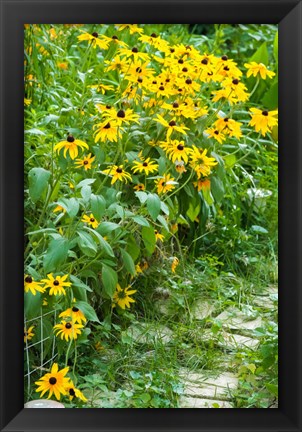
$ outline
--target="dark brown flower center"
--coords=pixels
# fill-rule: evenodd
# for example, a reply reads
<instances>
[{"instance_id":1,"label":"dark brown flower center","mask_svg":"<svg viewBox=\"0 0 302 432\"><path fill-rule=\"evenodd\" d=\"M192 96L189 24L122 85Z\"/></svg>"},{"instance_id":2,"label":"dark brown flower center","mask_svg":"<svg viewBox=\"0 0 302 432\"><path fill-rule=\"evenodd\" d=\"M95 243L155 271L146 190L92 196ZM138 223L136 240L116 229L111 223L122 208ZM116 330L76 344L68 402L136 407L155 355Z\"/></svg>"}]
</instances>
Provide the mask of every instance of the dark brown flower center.
<instances>
[{"instance_id":1,"label":"dark brown flower center","mask_svg":"<svg viewBox=\"0 0 302 432\"><path fill-rule=\"evenodd\" d=\"M225 71L229 71L230 70L228 66L226 66L223 68Z\"/></svg>"},{"instance_id":2,"label":"dark brown flower center","mask_svg":"<svg viewBox=\"0 0 302 432\"><path fill-rule=\"evenodd\" d=\"M169 122L169 126L174 127L172 126L176 126L176 122L172 120L172 121Z\"/></svg>"},{"instance_id":3,"label":"dark brown flower center","mask_svg":"<svg viewBox=\"0 0 302 432\"><path fill-rule=\"evenodd\" d=\"M178 62L179 64L183 64L184 63L183 59L179 59Z\"/></svg>"},{"instance_id":4,"label":"dark brown flower center","mask_svg":"<svg viewBox=\"0 0 302 432\"><path fill-rule=\"evenodd\" d=\"M219 135L219 131L217 129L216 131L215 129L214 134Z\"/></svg>"},{"instance_id":5,"label":"dark brown flower center","mask_svg":"<svg viewBox=\"0 0 302 432\"><path fill-rule=\"evenodd\" d=\"M202 60L201 63L205 65L209 64L208 63L208 60L206 58Z\"/></svg>"},{"instance_id":6,"label":"dark brown flower center","mask_svg":"<svg viewBox=\"0 0 302 432\"><path fill-rule=\"evenodd\" d=\"M170 52L173 53L175 52L175 49L174 48L170 48Z\"/></svg>"},{"instance_id":7,"label":"dark brown flower center","mask_svg":"<svg viewBox=\"0 0 302 432\"><path fill-rule=\"evenodd\" d=\"M169 81L170 83L170 79L168 78L164 81L168 83Z\"/></svg>"},{"instance_id":8,"label":"dark brown flower center","mask_svg":"<svg viewBox=\"0 0 302 432\"><path fill-rule=\"evenodd\" d=\"M239 81L238 79L235 79L231 82L235 85L238 85Z\"/></svg>"},{"instance_id":9,"label":"dark brown flower center","mask_svg":"<svg viewBox=\"0 0 302 432\"><path fill-rule=\"evenodd\" d=\"M86 165L88 164L88 161L86 160L84 160L83 164Z\"/></svg>"},{"instance_id":10,"label":"dark brown flower center","mask_svg":"<svg viewBox=\"0 0 302 432\"><path fill-rule=\"evenodd\" d=\"M227 118L224 118L224 122L228 122L229 118L225 117Z\"/></svg>"},{"instance_id":11,"label":"dark brown flower center","mask_svg":"<svg viewBox=\"0 0 302 432\"><path fill-rule=\"evenodd\" d=\"M31 276L27 276L25 279L25 282L28 283L32 283L32 281L33 281Z\"/></svg>"},{"instance_id":12,"label":"dark brown flower center","mask_svg":"<svg viewBox=\"0 0 302 432\"><path fill-rule=\"evenodd\" d=\"M137 80L140 84L141 82L142 84L143 80L142 78L138 78Z\"/></svg>"},{"instance_id":13,"label":"dark brown flower center","mask_svg":"<svg viewBox=\"0 0 302 432\"><path fill-rule=\"evenodd\" d=\"M164 86L160 86L159 89L159 90L163 91L165 89Z\"/></svg>"},{"instance_id":14,"label":"dark brown flower center","mask_svg":"<svg viewBox=\"0 0 302 432\"><path fill-rule=\"evenodd\" d=\"M119 110L117 114L117 117L121 118L125 118L125 111L123 110Z\"/></svg>"},{"instance_id":15,"label":"dark brown flower center","mask_svg":"<svg viewBox=\"0 0 302 432\"><path fill-rule=\"evenodd\" d=\"M80 310L78 308L74 306L72 309L73 312L77 312Z\"/></svg>"},{"instance_id":16,"label":"dark brown flower center","mask_svg":"<svg viewBox=\"0 0 302 432\"><path fill-rule=\"evenodd\" d=\"M70 324L69 322L65 324L65 328L67 329L71 329L72 327L71 322Z\"/></svg>"},{"instance_id":17,"label":"dark brown flower center","mask_svg":"<svg viewBox=\"0 0 302 432\"><path fill-rule=\"evenodd\" d=\"M173 108L178 108L179 106L180 105L176 102L173 103Z\"/></svg>"},{"instance_id":18,"label":"dark brown flower center","mask_svg":"<svg viewBox=\"0 0 302 432\"><path fill-rule=\"evenodd\" d=\"M95 222L95 219L94 218L90 218L90 222Z\"/></svg>"},{"instance_id":19,"label":"dark brown flower center","mask_svg":"<svg viewBox=\"0 0 302 432\"><path fill-rule=\"evenodd\" d=\"M106 105L106 109L111 109L111 105Z\"/></svg>"},{"instance_id":20,"label":"dark brown flower center","mask_svg":"<svg viewBox=\"0 0 302 432\"><path fill-rule=\"evenodd\" d=\"M269 111L265 110L263 111L262 112L263 117L264 116L268 116L268 112Z\"/></svg>"},{"instance_id":21,"label":"dark brown flower center","mask_svg":"<svg viewBox=\"0 0 302 432\"><path fill-rule=\"evenodd\" d=\"M70 396L75 396L75 392L73 388L72 388L68 390L70 391L69 392Z\"/></svg>"},{"instance_id":22,"label":"dark brown flower center","mask_svg":"<svg viewBox=\"0 0 302 432\"><path fill-rule=\"evenodd\" d=\"M74 137L72 135L68 135L67 139L68 143L69 141L70 143L75 141Z\"/></svg>"},{"instance_id":23,"label":"dark brown flower center","mask_svg":"<svg viewBox=\"0 0 302 432\"><path fill-rule=\"evenodd\" d=\"M187 72L188 70L185 66L182 70L183 72Z\"/></svg>"},{"instance_id":24,"label":"dark brown flower center","mask_svg":"<svg viewBox=\"0 0 302 432\"><path fill-rule=\"evenodd\" d=\"M121 168L117 168L116 172L118 173L122 173L123 171L123 169Z\"/></svg>"},{"instance_id":25,"label":"dark brown flower center","mask_svg":"<svg viewBox=\"0 0 302 432\"><path fill-rule=\"evenodd\" d=\"M187 82L185 83L189 85L192 84L192 80L189 78L188 79L187 78L185 82Z\"/></svg>"},{"instance_id":26,"label":"dark brown flower center","mask_svg":"<svg viewBox=\"0 0 302 432\"><path fill-rule=\"evenodd\" d=\"M133 47L132 50L133 53L138 53L138 49L135 47Z\"/></svg>"},{"instance_id":27,"label":"dark brown flower center","mask_svg":"<svg viewBox=\"0 0 302 432\"><path fill-rule=\"evenodd\" d=\"M98 33L97 32L93 32L92 35L94 38L98 38Z\"/></svg>"},{"instance_id":28,"label":"dark brown flower center","mask_svg":"<svg viewBox=\"0 0 302 432\"><path fill-rule=\"evenodd\" d=\"M157 81L155 80L151 83L153 84L157 84Z\"/></svg>"},{"instance_id":29,"label":"dark brown flower center","mask_svg":"<svg viewBox=\"0 0 302 432\"><path fill-rule=\"evenodd\" d=\"M58 280L54 280L53 283L53 285L58 286L59 285L59 281Z\"/></svg>"},{"instance_id":30,"label":"dark brown flower center","mask_svg":"<svg viewBox=\"0 0 302 432\"><path fill-rule=\"evenodd\" d=\"M107 123L104 127L104 129L109 129L110 127L110 123Z\"/></svg>"},{"instance_id":31,"label":"dark brown flower center","mask_svg":"<svg viewBox=\"0 0 302 432\"><path fill-rule=\"evenodd\" d=\"M180 88L179 87L178 92L182 92L184 90Z\"/></svg>"},{"instance_id":32,"label":"dark brown flower center","mask_svg":"<svg viewBox=\"0 0 302 432\"><path fill-rule=\"evenodd\" d=\"M228 60L228 56L224 55L220 58L224 61Z\"/></svg>"},{"instance_id":33,"label":"dark brown flower center","mask_svg":"<svg viewBox=\"0 0 302 432\"><path fill-rule=\"evenodd\" d=\"M115 35L113 35L112 38L114 40L118 40L118 37Z\"/></svg>"},{"instance_id":34,"label":"dark brown flower center","mask_svg":"<svg viewBox=\"0 0 302 432\"><path fill-rule=\"evenodd\" d=\"M158 36L154 33L152 33L151 36L152 38L156 38Z\"/></svg>"},{"instance_id":35,"label":"dark brown flower center","mask_svg":"<svg viewBox=\"0 0 302 432\"><path fill-rule=\"evenodd\" d=\"M55 385L57 381L58 380L54 377L52 377L49 379L49 383L52 385Z\"/></svg>"},{"instance_id":36,"label":"dark brown flower center","mask_svg":"<svg viewBox=\"0 0 302 432\"><path fill-rule=\"evenodd\" d=\"M138 187L139 189L143 189L143 185L139 185Z\"/></svg>"},{"instance_id":37,"label":"dark brown flower center","mask_svg":"<svg viewBox=\"0 0 302 432\"><path fill-rule=\"evenodd\" d=\"M181 151L184 150L184 146L180 144L177 146L177 149Z\"/></svg>"},{"instance_id":38,"label":"dark brown flower center","mask_svg":"<svg viewBox=\"0 0 302 432\"><path fill-rule=\"evenodd\" d=\"M143 70L139 67L137 67L136 70L136 72L141 73L142 71Z\"/></svg>"},{"instance_id":39,"label":"dark brown flower center","mask_svg":"<svg viewBox=\"0 0 302 432\"><path fill-rule=\"evenodd\" d=\"M145 161L143 164L144 167L147 167L148 165L147 161L146 163Z\"/></svg>"}]
</instances>

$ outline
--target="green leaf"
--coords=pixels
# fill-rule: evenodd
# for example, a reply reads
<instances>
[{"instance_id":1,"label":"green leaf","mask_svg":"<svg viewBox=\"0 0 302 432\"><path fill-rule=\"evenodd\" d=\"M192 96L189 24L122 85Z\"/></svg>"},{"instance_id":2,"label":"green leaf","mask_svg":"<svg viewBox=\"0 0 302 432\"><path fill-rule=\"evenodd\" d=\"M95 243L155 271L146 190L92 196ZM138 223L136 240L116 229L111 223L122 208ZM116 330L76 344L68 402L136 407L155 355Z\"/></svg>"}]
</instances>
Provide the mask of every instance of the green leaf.
<instances>
[{"instance_id":1,"label":"green leaf","mask_svg":"<svg viewBox=\"0 0 302 432\"><path fill-rule=\"evenodd\" d=\"M43 266L46 273L53 272L66 260L68 254L69 246L69 241L63 237L59 237L50 241L46 254L43 260Z\"/></svg>"},{"instance_id":2,"label":"green leaf","mask_svg":"<svg viewBox=\"0 0 302 432\"><path fill-rule=\"evenodd\" d=\"M161 224L164 228L165 230L169 232L169 228L166 220L162 215L158 215L157 219Z\"/></svg>"},{"instance_id":3,"label":"green leaf","mask_svg":"<svg viewBox=\"0 0 302 432\"><path fill-rule=\"evenodd\" d=\"M225 156L224 155L225 167L226 169L231 168L235 165L237 160L235 155L234 154L230 154Z\"/></svg>"},{"instance_id":4,"label":"green leaf","mask_svg":"<svg viewBox=\"0 0 302 432\"><path fill-rule=\"evenodd\" d=\"M189 218L192 222L194 222L199 214L201 209L201 206L199 204L195 207L192 202L191 204L190 202L189 208L186 213Z\"/></svg>"},{"instance_id":5,"label":"green leaf","mask_svg":"<svg viewBox=\"0 0 302 432\"><path fill-rule=\"evenodd\" d=\"M83 199L87 204L90 199L91 195L91 187L88 185L84 185L81 190L81 194L83 198Z\"/></svg>"},{"instance_id":6,"label":"green leaf","mask_svg":"<svg viewBox=\"0 0 302 432\"><path fill-rule=\"evenodd\" d=\"M100 221L105 212L106 206L106 202L103 196L91 194L91 210L93 214L98 221Z\"/></svg>"},{"instance_id":7,"label":"green leaf","mask_svg":"<svg viewBox=\"0 0 302 432\"><path fill-rule=\"evenodd\" d=\"M140 200L141 204L144 204L146 201L148 197L148 194L144 192L140 191L136 191L135 194L138 198Z\"/></svg>"},{"instance_id":8,"label":"green leaf","mask_svg":"<svg viewBox=\"0 0 302 432\"><path fill-rule=\"evenodd\" d=\"M125 250L121 249L120 249L124 264L126 269L130 274L134 276L136 273L135 266L134 262L132 258Z\"/></svg>"},{"instance_id":9,"label":"green leaf","mask_svg":"<svg viewBox=\"0 0 302 432\"><path fill-rule=\"evenodd\" d=\"M263 43L258 49L252 56L249 60L249 62L263 63L265 65L269 64L268 63L269 58L268 55L268 51L266 42L263 42Z\"/></svg>"},{"instance_id":10,"label":"green leaf","mask_svg":"<svg viewBox=\"0 0 302 432\"><path fill-rule=\"evenodd\" d=\"M255 233L260 234L268 234L268 231L264 228L260 226L256 225L252 225L254 226L251 226L251 228Z\"/></svg>"},{"instance_id":11,"label":"green leaf","mask_svg":"<svg viewBox=\"0 0 302 432\"><path fill-rule=\"evenodd\" d=\"M263 106L265 106L267 109L272 110L277 109L278 105L278 81L274 83L265 94L261 101Z\"/></svg>"},{"instance_id":12,"label":"green leaf","mask_svg":"<svg viewBox=\"0 0 302 432\"><path fill-rule=\"evenodd\" d=\"M101 222L98 227L96 231L102 235L102 236L106 235L111 232L121 227L119 226L121 225L111 222Z\"/></svg>"},{"instance_id":13,"label":"green leaf","mask_svg":"<svg viewBox=\"0 0 302 432\"><path fill-rule=\"evenodd\" d=\"M79 203L77 199L75 198L66 199L64 198L57 201L57 204L61 205L67 212L70 217L73 218L76 216L79 210Z\"/></svg>"},{"instance_id":14,"label":"green leaf","mask_svg":"<svg viewBox=\"0 0 302 432\"><path fill-rule=\"evenodd\" d=\"M138 215L134 216L131 218L138 224L142 226L145 226L149 227L150 225L147 219L142 216Z\"/></svg>"},{"instance_id":15,"label":"green leaf","mask_svg":"<svg viewBox=\"0 0 302 432\"><path fill-rule=\"evenodd\" d=\"M137 243L137 242L134 237L135 236L129 236L128 240L127 241L127 245L126 249L127 251L131 256L134 261L139 257L140 253L140 248Z\"/></svg>"},{"instance_id":16,"label":"green leaf","mask_svg":"<svg viewBox=\"0 0 302 432\"><path fill-rule=\"evenodd\" d=\"M79 237L78 240L78 245L82 252L86 255L90 257L94 257L96 255L97 251L97 245L89 234L82 231L78 231L77 233Z\"/></svg>"},{"instance_id":17,"label":"green leaf","mask_svg":"<svg viewBox=\"0 0 302 432\"><path fill-rule=\"evenodd\" d=\"M91 232L98 240L103 249L109 256L114 257L115 257L114 253L110 245L96 230L92 229L89 227L85 227L85 229Z\"/></svg>"},{"instance_id":18,"label":"green leaf","mask_svg":"<svg viewBox=\"0 0 302 432\"><path fill-rule=\"evenodd\" d=\"M278 385L270 384L271 383L266 383L266 387L270 393L271 393L276 397L278 397Z\"/></svg>"},{"instance_id":19,"label":"green leaf","mask_svg":"<svg viewBox=\"0 0 302 432\"><path fill-rule=\"evenodd\" d=\"M37 202L46 188L48 184L48 181L50 177L51 173L43 168L39 167L36 167L31 169L28 174L29 186L29 194L31 198L34 203Z\"/></svg>"},{"instance_id":20,"label":"green leaf","mask_svg":"<svg viewBox=\"0 0 302 432\"><path fill-rule=\"evenodd\" d=\"M274 40L273 47L273 51L274 57L277 63L278 63L278 32L277 30Z\"/></svg>"},{"instance_id":21,"label":"green leaf","mask_svg":"<svg viewBox=\"0 0 302 432\"><path fill-rule=\"evenodd\" d=\"M142 238L145 245L146 249L150 256L154 252L156 243L155 233L154 232L154 228L152 227L143 227L142 230Z\"/></svg>"},{"instance_id":22,"label":"green leaf","mask_svg":"<svg viewBox=\"0 0 302 432\"><path fill-rule=\"evenodd\" d=\"M76 301L75 306L78 307L88 320L100 323L100 322L95 311L91 305L84 301Z\"/></svg>"},{"instance_id":23,"label":"green leaf","mask_svg":"<svg viewBox=\"0 0 302 432\"><path fill-rule=\"evenodd\" d=\"M38 129L34 128L27 130L25 130L25 134L41 135L45 136L46 134L42 131Z\"/></svg>"},{"instance_id":24,"label":"green leaf","mask_svg":"<svg viewBox=\"0 0 302 432\"><path fill-rule=\"evenodd\" d=\"M116 271L110 267L107 267L109 266L103 264L102 267L102 281L105 293L111 298L112 298L115 292L118 281L118 276Z\"/></svg>"},{"instance_id":25,"label":"green leaf","mask_svg":"<svg viewBox=\"0 0 302 432\"><path fill-rule=\"evenodd\" d=\"M224 187L222 182L220 179L216 177L212 177L211 180L211 191L215 200L217 203L221 202L222 199L224 195Z\"/></svg>"},{"instance_id":26,"label":"green leaf","mask_svg":"<svg viewBox=\"0 0 302 432\"><path fill-rule=\"evenodd\" d=\"M34 318L40 315L43 298L41 294L42 293L37 292L35 296L30 292L26 293L24 293L24 310L25 316L27 320ZM28 323L27 327L29 327L33 324L32 323Z\"/></svg>"},{"instance_id":27,"label":"green leaf","mask_svg":"<svg viewBox=\"0 0 302 432\"><path fill-rule=\"evenodd\" d=\"M73 287L76 286L81 288L85 290L86 291L92 292L93 290L87 285L74 275L70 275L70 279Z\"/></svg>"},{"instance_id":28,"label":"green leaf","mask_svg":"<svg viewBox=\"0 0 302 432\"><path fill-rule=\"evenodd\" d=\"M149 194L147 200L147 208L150 215L155 222L156 220L158 215L159 215L161 208L161 201L157 194Z\"/></svg>"}]
</instances>

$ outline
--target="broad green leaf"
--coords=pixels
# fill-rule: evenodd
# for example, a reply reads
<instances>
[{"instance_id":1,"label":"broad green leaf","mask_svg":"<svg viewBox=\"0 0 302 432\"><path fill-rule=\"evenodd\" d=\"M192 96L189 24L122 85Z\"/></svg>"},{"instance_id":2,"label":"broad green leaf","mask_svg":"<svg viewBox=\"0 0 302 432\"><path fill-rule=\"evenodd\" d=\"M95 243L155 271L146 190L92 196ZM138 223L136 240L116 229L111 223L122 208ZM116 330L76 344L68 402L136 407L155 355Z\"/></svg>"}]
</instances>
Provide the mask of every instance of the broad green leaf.
<instances>
[{"instance_id":1,"label":"broad green leaf","mask_svg":"<svg viewBox=\"0 0 302 432\"><path fill-rule=\"evenodd\" d=\"M231 168L236 164L236 160L237 160L235 155L234 154L231 154L224 156L225 166L226 169Z\"/></svg>"},{"instance_id":2,"label":"broad green leaf","mask_svg":"<svg viewBox=\"0 0 302 432\"><path fill-rule=\"evenodd\" d=\"M48 184L48 181L50 177L51 173L43 168L39 167L35 167L30 170L28 174L29 186L29 194L33 202L37 202L46 188Z\"/></svg>"},{"instance_id":3,"label":"broad green leaf","mask_svg":"<svg viewBox=\"0 0 302 432\"><path fill-rule=\"evenodd\" d=\"M147 219L142 216L138 215L134 216L131 218L138 224L142 226L148 226L146 227L150 226L149 221L148 223Z\"/></svg>"},{"instance_id":4,"label":"broad green leaf","mask_svg":"<svg viewBox=\"0 0 302 432\"><path fill-rule=\"evenodd\" d=\"M253 225L252 227L251 225L251 229L258 234L268 234L268 231L264 228L260 226L256 225Z\"/></svg>"},{"instance_id":5,"label":"broad green leaf","mask_svg":"<svg viewBox=\"0 0 302 432\"><path fill-rule=\"evenodd\" d=\"M96 231L102 235L102 236L106 235L111 232L121 227L119 226L121 225L111 222L101 222L96 230L98 230Z\"/></svg>"},{"instance_id":6,"label":"broad green leaf","mask_svg":"<svg viewBox=\"0 0 302 432\"><path fill-rule=\"evenodd\" d=\"M189 206L189 207L186 213L190 220L193 222L195 221L199 214L201 209L200 204L199 204L195 207L191 202Z\"/></svg>"},{"instance_id":7,"label":"broad green leaf","mask_svg":"<svg viewBox=\"0 0 302 432\"><path fill-rule=\"evenodd\" d=\"M136 274L135 265L133 260L131 256L123 249L121 249L121 253L126 270L132 275L134 276Z\"/></svg>"},{"instance_id":8,"label":"broad green leaf","mask_svg":"<svg viewBox=\"0 0 302 432\"><path fill-rule=\"evenodd\" d=\"M33 129L25 130L25 134L41 135L45 135L43 136L47 135L42 131L38 129L34 128L31 128Z\"/></svg>"},{"instance_id":9,"label":"broad green leaf","mask_svg":"<svg viewBox=\"0 0 302 432\"><path fill-rule=\"evenodd\" d=\"M114 253L110 245L96 230L92 229L89 227L85 227L85 229L91 232L98 240L103 249L109 256L114 257L115 257Z\"/></svg>"},{"instance_id":10,"label":"broad green leaf","mask_svg":"<svg viewBox=\"0 0 302 432\"><path fill-rule=\"evenodd\" d=\"M92 289L78 278L76 276L72 275L70 275L70 280L72 283L72 287L76 286L79 287L83 288L86 291L92 292Z\"/></svg>"},{"instance_id":11,"label":"broad green leaf","mask_svg":"<svg viewBox=\"0 0 302 432\"><path fill-rule=\"evenodd\" d=\"M224 195L224 187L222 182L219 178L215 177L212 177L211 180L211 191L214 198L217 203L221 202L222 199Z\"/></svg>"},{"instance_id":12,"label":"broad green leaf","mask_svg":"<svg viewBox=\"0 0 302 432\"><path fill-rule=\"evenodd\" d=\"M263 63L264 65L268 65L268 51L266 42L263 42L261 46L258 49L252 56L249 60L249 62Z\"/></svg>"},{"instance_id":13,"label":"broad green leaf","mask_svg":"<svg viewBox=\"0 0 302 432\"><path fill-rule=\"evenodd\" d=\"M100 322L97 315L95 311L91 305L84 301L76 301L75 306L79 308L84 315L88 320L100 323Z\"/></svg>"},{"instance_id":14,"label":"broad green leaf","mask_svg":"<svg viewBox=\"0 0 302 432\"><path fill-rule=\"evenodd\" d=\"M148 197L148 194L144 192L140 191L136 191L135 194L142 204L144 204L146 201Z\"/></svg>"},{"instance_id":15,"label":"broad green leaf","mask_svg":"<svg viewBox=\"0 0 302 432\"><path fill-rule=\"evenodd\" d=\"M149 254L150 256L154 251L156 243L155 233L154 232L154 228L152 227L143 227L142 230L142 238L147 251Z\"/></svg>"},{"instance_id":16,"label":"broad green leaf","mask_svg":"<svg viewBox=\"0 0 302 432\"><path fill-rule=\"evenodd\" d=\"M267 383L266 382L266 387L269 391L271 393L276 397L278 397L278 385Z\"/></svg>"},{"instance_id":17,"label":"broad green leaf","mask_svg":"<svg viewBox=\"0 0 302 432\"><path fill-rule=\"evenodd\" d=\"M79 203L77 199L75 198L66 199L64 198L57 201L57 204L62 206L67 212L70 217L73 218L76 216L79 210Z\"/></svg>"},{"instance_id":18,"label":"broad green leaf","mask_svg":"<svg viewBox=\"0 0 302 432\"><path fill-rule=\"evenodd\" d=\"M100 221L105 212L106 206L106 202L103 196L91 194L91 210L97 221Z\"/></svg>"},{"instance_id":19,"label":"broad green leaf","mask_svg":"<svg viewBox=\"0 0 302 432\"><path fill-rule=\"evenodd\" d=\"M271 86L262 99L262 106L263 106L270 110L273 110L278 108L278 81L271 85Z\"/></svg>"},{"instance_id":20,"label":"broad green leaf","mask_svg":"<svg viewBox=\"0 0 302 432\"><path fill-rule=\"evenodd\" d=\"M34 295L30 292L26 293L24 293L24 311L26 319L31 319L36 317L40 315L40 314L43 298L41 294L42 293L36 292L36 295ZM27 327L29 327L34 324L28 323Z\"/></svg>"},{"instance_id":21,"label":"broad green leaf","mask_svg":"<svg viewBox=\"0 0 302 432\"><path fill-rule=\"evenodd\" d=\"M165 229L165 230L169 232L169 228L166 220L162 215L158 215L157 219Z\"/></svg>"},{"instance_id":22,"label":"broad green leaf","mask_svg":"<svg viewBox=\"0 0 302 432\"><path fill-rule=\"evenodd\" d=\"M161 201L157 194L149 194L147 200L147 208L150 215L155 222L156 220L158 215L159 215L161 208Z\"/></svg>"},{"instance_id":23,"label":"broad green leaf","mask_svg":"<svg viewBox=\"0 0 302 432\"><path fill-rule=\"evenodd\" d=\"M60 268L59 267L66 259L68 254L69 246L69 241L63 237L59 237L50 241L45 257L44 255L43 266L46 273L53 272Z\"/></svg>"},{"instance_id":24,"label":"broad green leaf","mask_svg":"<svg viewBox=\"0 0 302 432\"><path fill-rule=\"evenodd\" d=\"M83 198L83 199L87 204L90 199L91 195L91 187L88 185L84 185L81 190L81 194Z\"/></svg>"},{"instance_id":25,"label":"broad green leaf","mask_svg":"<svg viewBox=\"0 0 302 432\"><path fill-rule=\"evenodd\" d=\"M137 242L134 237L135 236L132 236L128 237L128 238L126 250L131 256L134 261L139 257L140 253L140 248L137 243Z\"/></svg>"},{"instance_id":26,"label":"broad green leaf","mask_svg":"<svg viewBox=\"0 0 302 432\"><path fill-rule=\"evenodd\" d=\"M112 298L114 293L115 293L117 284L118 282L118 276L116 271L110 267L106 266L108 265L103 264L102 267L102 281L105 293L111 298Z\"/></svg>"},{"instance_id":27,"label":"broad green leaf","mask_svg":"<svg viewBox=\"0 0 302 432\"><path fill-rule=\"evenodd\" d=\"M273 50L274 57L278 65L278 31L277 31L274 39Z\"/></svg>"},{"instance_id":28,"label":"broad green leaf","mask_svg":"<svg viewBox=\"0 0 302 432\"><path fill-rule=\"evenodd\" d=\"M82 252L86 255L90 257L94 257L96 255L97 251L97 245L89 234L82 231L78 231L77 233L79 238L78 239L78 245Z\"/></svg>"}]
</instances>

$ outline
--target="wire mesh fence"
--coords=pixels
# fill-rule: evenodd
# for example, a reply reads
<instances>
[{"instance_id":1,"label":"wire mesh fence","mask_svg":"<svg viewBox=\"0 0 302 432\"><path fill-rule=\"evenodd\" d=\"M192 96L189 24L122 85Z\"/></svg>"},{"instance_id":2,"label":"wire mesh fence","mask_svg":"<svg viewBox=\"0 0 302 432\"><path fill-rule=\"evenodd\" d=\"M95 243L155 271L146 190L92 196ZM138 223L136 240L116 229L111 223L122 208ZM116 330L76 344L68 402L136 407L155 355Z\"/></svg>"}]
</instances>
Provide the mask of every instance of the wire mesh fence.
<instances>
[{"instance_id":1,"label":"wire mesh fence","mask_svg":"<svg viewBox=\"0 0 302 432\"><path fill-rule=\"evenodd\" d=\"M49 368L54 360L57 356L55 338L53 333L45 332L45 321L55 323L57 316L57 310L52 310L44 313L42 309L40 315L30 319L28 319L24 315L24 359L25 363L24 372L24 385L26 385L28 395L30 394L32 381L37 379L35 372L41 377ZM29 338L29 329L35 328L34 338ZM33 343L30 339L34 339Z\"/></svg>"}]
</instances>

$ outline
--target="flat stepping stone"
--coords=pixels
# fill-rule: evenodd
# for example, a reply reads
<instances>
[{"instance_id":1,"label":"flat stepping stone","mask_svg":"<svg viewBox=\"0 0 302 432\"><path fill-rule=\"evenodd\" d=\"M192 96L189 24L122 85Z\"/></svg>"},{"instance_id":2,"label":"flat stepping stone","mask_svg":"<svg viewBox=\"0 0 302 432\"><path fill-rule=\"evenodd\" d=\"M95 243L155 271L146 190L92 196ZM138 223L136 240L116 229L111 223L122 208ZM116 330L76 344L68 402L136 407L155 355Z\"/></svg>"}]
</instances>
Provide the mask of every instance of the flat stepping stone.
<instances>
[{"instance_id":1,"label":"flat stepping stone","mask_svg":"<svg viewBox=\"0 0 302 432\"><path fill-rule=\"evenodd\" d=\"M262 321L260 317L254 319L246 315L238 309L234 307L230 307L224 311L214 319L221 321L223 326L230 329L250 330L254 330L257 328L262 326Z\"/></svg>"},{"instance_id":2,"label":"flat stepping stone","mask_svg":"<svg viewBox=\"0 0 302 432\"><path fill-rule=\"evenodd\" d=\"M271 296L254 296L253 301L253 305L260 308L267 309L272 310L270 309L275 309L277 305L276 306L277 299L271 299Z\"/></svg>"},{"instance_id":3,"label":"flat stepping stone","mask_svg":"<svg viewBox=\"0 0 302 432\"><path fill-rule=\"evenodd\" d=\"M192 397L182 396L179 401L179 408L233 408L233 407L229 402L225 401L210 399L198 398Z\"/></svg>"},{"instance_id":4,"label":"flat stepping stone","mask_svg":"<svg viewBox=\"0 0 302 432\"><path fill-rule=\"evenodd\" d=\"M206 300L197 300L194 307L192 311L192 316L197 320L201 320L205 319L211 315L215 308L213 304Z\"/></svg>"},{"instance_id":5,"label":"flat stepping stone","mask_svg":"<svg viewBox=\"0 0 302 432\"><path fill-rule=\"evenodd\" d=\"M260 342L256 339L249 337L231 333L225 331L218 336L214 335L210 330L205 330L203 334L203 340L208 342L212 340L214 341L214 343L223 348L230 350L235 350L247 348L252 350L256 350Z\"/></svg>"},{"instance_id":6,"label":"flat stepping stone","mask_svg":"<svg viewBox=\"0 0 302 432\"><path fill-rule=\"evenodd\" d=\"M236 389L238 385L238 378L234 374L226 372L214 377L209 377L206 373L202 372L191 372L183 368L180 372L180 377L183 377L184 395L188 396L192 396L202 398L228 400L231 398L230 391Z\"/></svg>"},{"instance_id":7,"label":"flat stepping stone","mask_svg":"<svg viewBox=\"0 0 302 432\"><path fill-rule=\"evenodd\" d=\"M157 325L155 326L151 324L147 323L135 323L130 325L127 330L127 335L131 337L135 342L143 344L148 344L156 342L169 343L173 338L173 332L168 327L161 325Z\"/></svg>"}]
</instances>

